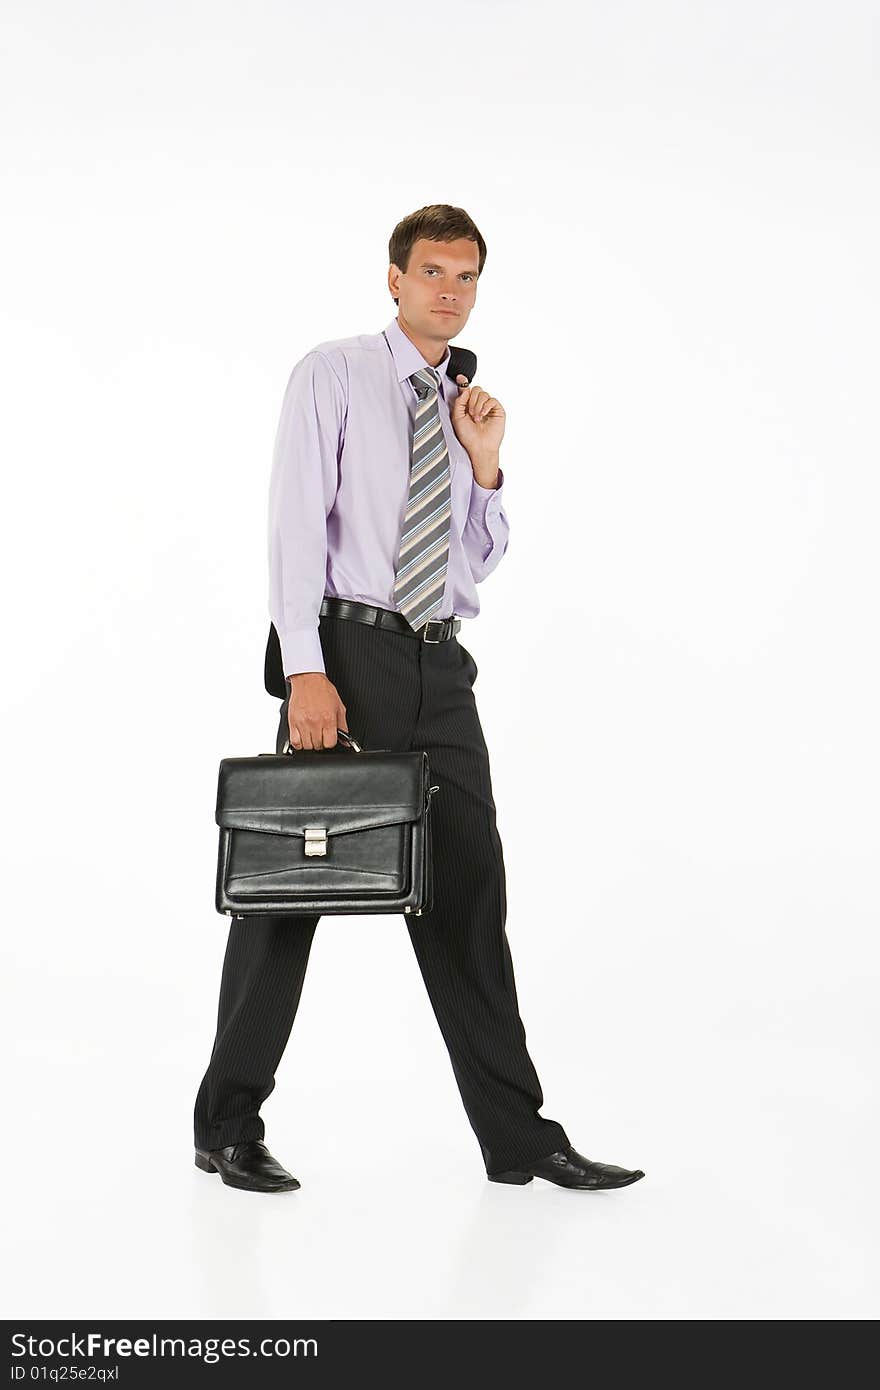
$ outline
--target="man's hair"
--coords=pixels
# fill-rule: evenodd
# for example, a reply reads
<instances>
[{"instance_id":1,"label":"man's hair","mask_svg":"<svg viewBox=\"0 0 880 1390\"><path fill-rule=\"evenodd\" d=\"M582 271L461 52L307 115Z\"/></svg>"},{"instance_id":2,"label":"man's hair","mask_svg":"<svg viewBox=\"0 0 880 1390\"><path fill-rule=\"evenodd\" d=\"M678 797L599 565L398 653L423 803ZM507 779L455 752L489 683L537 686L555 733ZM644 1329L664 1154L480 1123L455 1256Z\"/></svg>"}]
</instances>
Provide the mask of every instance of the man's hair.
<instances>
[{"instance_id":1,"label":"man's hair","mask_svg":"<svg viewBox=\"0 0 880 1390\"><path fill-rule=\"evenodd\" d=\"M486 244L478 228L464 209L446 204L436 204L426 206L410 214L397 224L391 236L389 244L389 262L398 266L406 274L413 245L421 238L433 241L448 242L462 238L474 241L479 249L478 273L482 272L486 257Z\"/></svg>"}]
</instances>

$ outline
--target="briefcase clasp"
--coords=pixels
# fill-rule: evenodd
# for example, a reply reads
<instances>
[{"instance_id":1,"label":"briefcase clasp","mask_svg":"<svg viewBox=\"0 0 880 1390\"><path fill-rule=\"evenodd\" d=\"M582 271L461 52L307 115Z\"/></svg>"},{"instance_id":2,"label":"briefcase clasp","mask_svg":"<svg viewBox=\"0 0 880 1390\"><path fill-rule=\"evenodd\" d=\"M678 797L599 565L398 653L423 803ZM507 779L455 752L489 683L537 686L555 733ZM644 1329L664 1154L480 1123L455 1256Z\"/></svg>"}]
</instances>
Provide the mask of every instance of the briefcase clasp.
<instances>
[{"instance_id":1,"label":"briefcase clasp","mask_svg":"<svg viewBox=\"0 0 880 1390\"><path fill-rule=\"evenodd\" d=\"M327 855L327 827L307 827L305 829L305 856L316 856Z\"/></svg>"}]
</instances>

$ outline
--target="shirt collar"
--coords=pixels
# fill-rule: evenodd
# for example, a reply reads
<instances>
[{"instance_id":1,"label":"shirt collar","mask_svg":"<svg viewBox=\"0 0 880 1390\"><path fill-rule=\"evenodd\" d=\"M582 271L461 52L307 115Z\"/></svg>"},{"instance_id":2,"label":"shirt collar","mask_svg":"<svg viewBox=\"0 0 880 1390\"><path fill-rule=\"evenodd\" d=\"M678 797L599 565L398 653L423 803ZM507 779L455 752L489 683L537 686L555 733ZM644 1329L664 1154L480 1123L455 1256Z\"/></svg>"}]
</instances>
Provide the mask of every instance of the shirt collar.
<instances>
[{"instance_id":1,"label":"shirt collar","mask_svg":"<svg viewBox=\"0 0 880 1390\"><path fill-rule=\"evenodd\" d=\"M390 346L398 378L401 383L421 367L432 366L426 360L412 341L403 331L396 316L386 327L384 331ZM449 345L442 360L434 369L439 375L442 389L445 397L446 383L450 381L446 374L451 354Z\"/></svg>"}]
</instances>

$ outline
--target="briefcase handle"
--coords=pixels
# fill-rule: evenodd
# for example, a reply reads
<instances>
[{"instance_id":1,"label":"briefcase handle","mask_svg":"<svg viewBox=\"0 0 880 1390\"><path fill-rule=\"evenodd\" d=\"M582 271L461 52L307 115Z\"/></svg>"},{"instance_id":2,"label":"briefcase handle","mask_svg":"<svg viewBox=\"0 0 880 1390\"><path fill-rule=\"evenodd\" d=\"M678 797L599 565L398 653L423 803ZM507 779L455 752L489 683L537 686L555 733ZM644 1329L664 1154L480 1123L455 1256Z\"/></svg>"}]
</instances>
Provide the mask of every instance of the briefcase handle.
<instances>
[{"instance_id":1,"label":"briefcase handle","mask_svg":"<svg viewBox=\"0 0 880 1390\"><path fill-rule=\"evenodd\" d=\"M337 728L337 733L338 737L345 741L354 752L359 753L363 751L360 745L347 731ZM300 751L314 751L312 750L297 750L291 744L288 737L282 749L282 754L289 753L291 754Z\"/></svg>"}]
</instances>

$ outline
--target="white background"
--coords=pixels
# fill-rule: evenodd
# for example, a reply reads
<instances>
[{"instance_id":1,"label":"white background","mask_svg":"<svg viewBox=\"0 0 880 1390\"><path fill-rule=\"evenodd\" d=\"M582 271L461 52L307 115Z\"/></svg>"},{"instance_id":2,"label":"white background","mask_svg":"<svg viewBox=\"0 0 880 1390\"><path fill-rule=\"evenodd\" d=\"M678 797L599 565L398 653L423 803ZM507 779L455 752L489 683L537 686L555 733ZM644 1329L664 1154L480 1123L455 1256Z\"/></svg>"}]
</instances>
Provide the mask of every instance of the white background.
<instances>
[{"instance_id":1,"label":"white background","mask_svg":"<svg viewBox=\"0 0 880 1390\"><path fill-rule=\"evenodd\" d=\"M2 28L3 380L3 1020L11 1072L4 1088L7 1317L858 1318L874 1316L877 1122L870 1059L876 1040L878 889L878 167L875 3L485 3L443 9L406 4L6 3ZM396 312L386 285L388 236L400 217L435 200L466 207L489 244L476 307L459 342L479 352L479 381L509 413L503 452L511 545L461 636L480 666L475 691L490 752L508 879L508 927L523 1017L551 1116L589 1157L646 1169L644 1182L604 1196L488 1184L401 918L325 919L319 927L298 1018L264 1114L270 1148L303 1184L281 1198L235 1192L192 1167L192 1103L211 1050L227 921L213 910L219 758L273 750L279 704L261 686L268 618L265 525L271 446L291 365L318 340L381 329Z\"/></svg>"}]
</instances>

